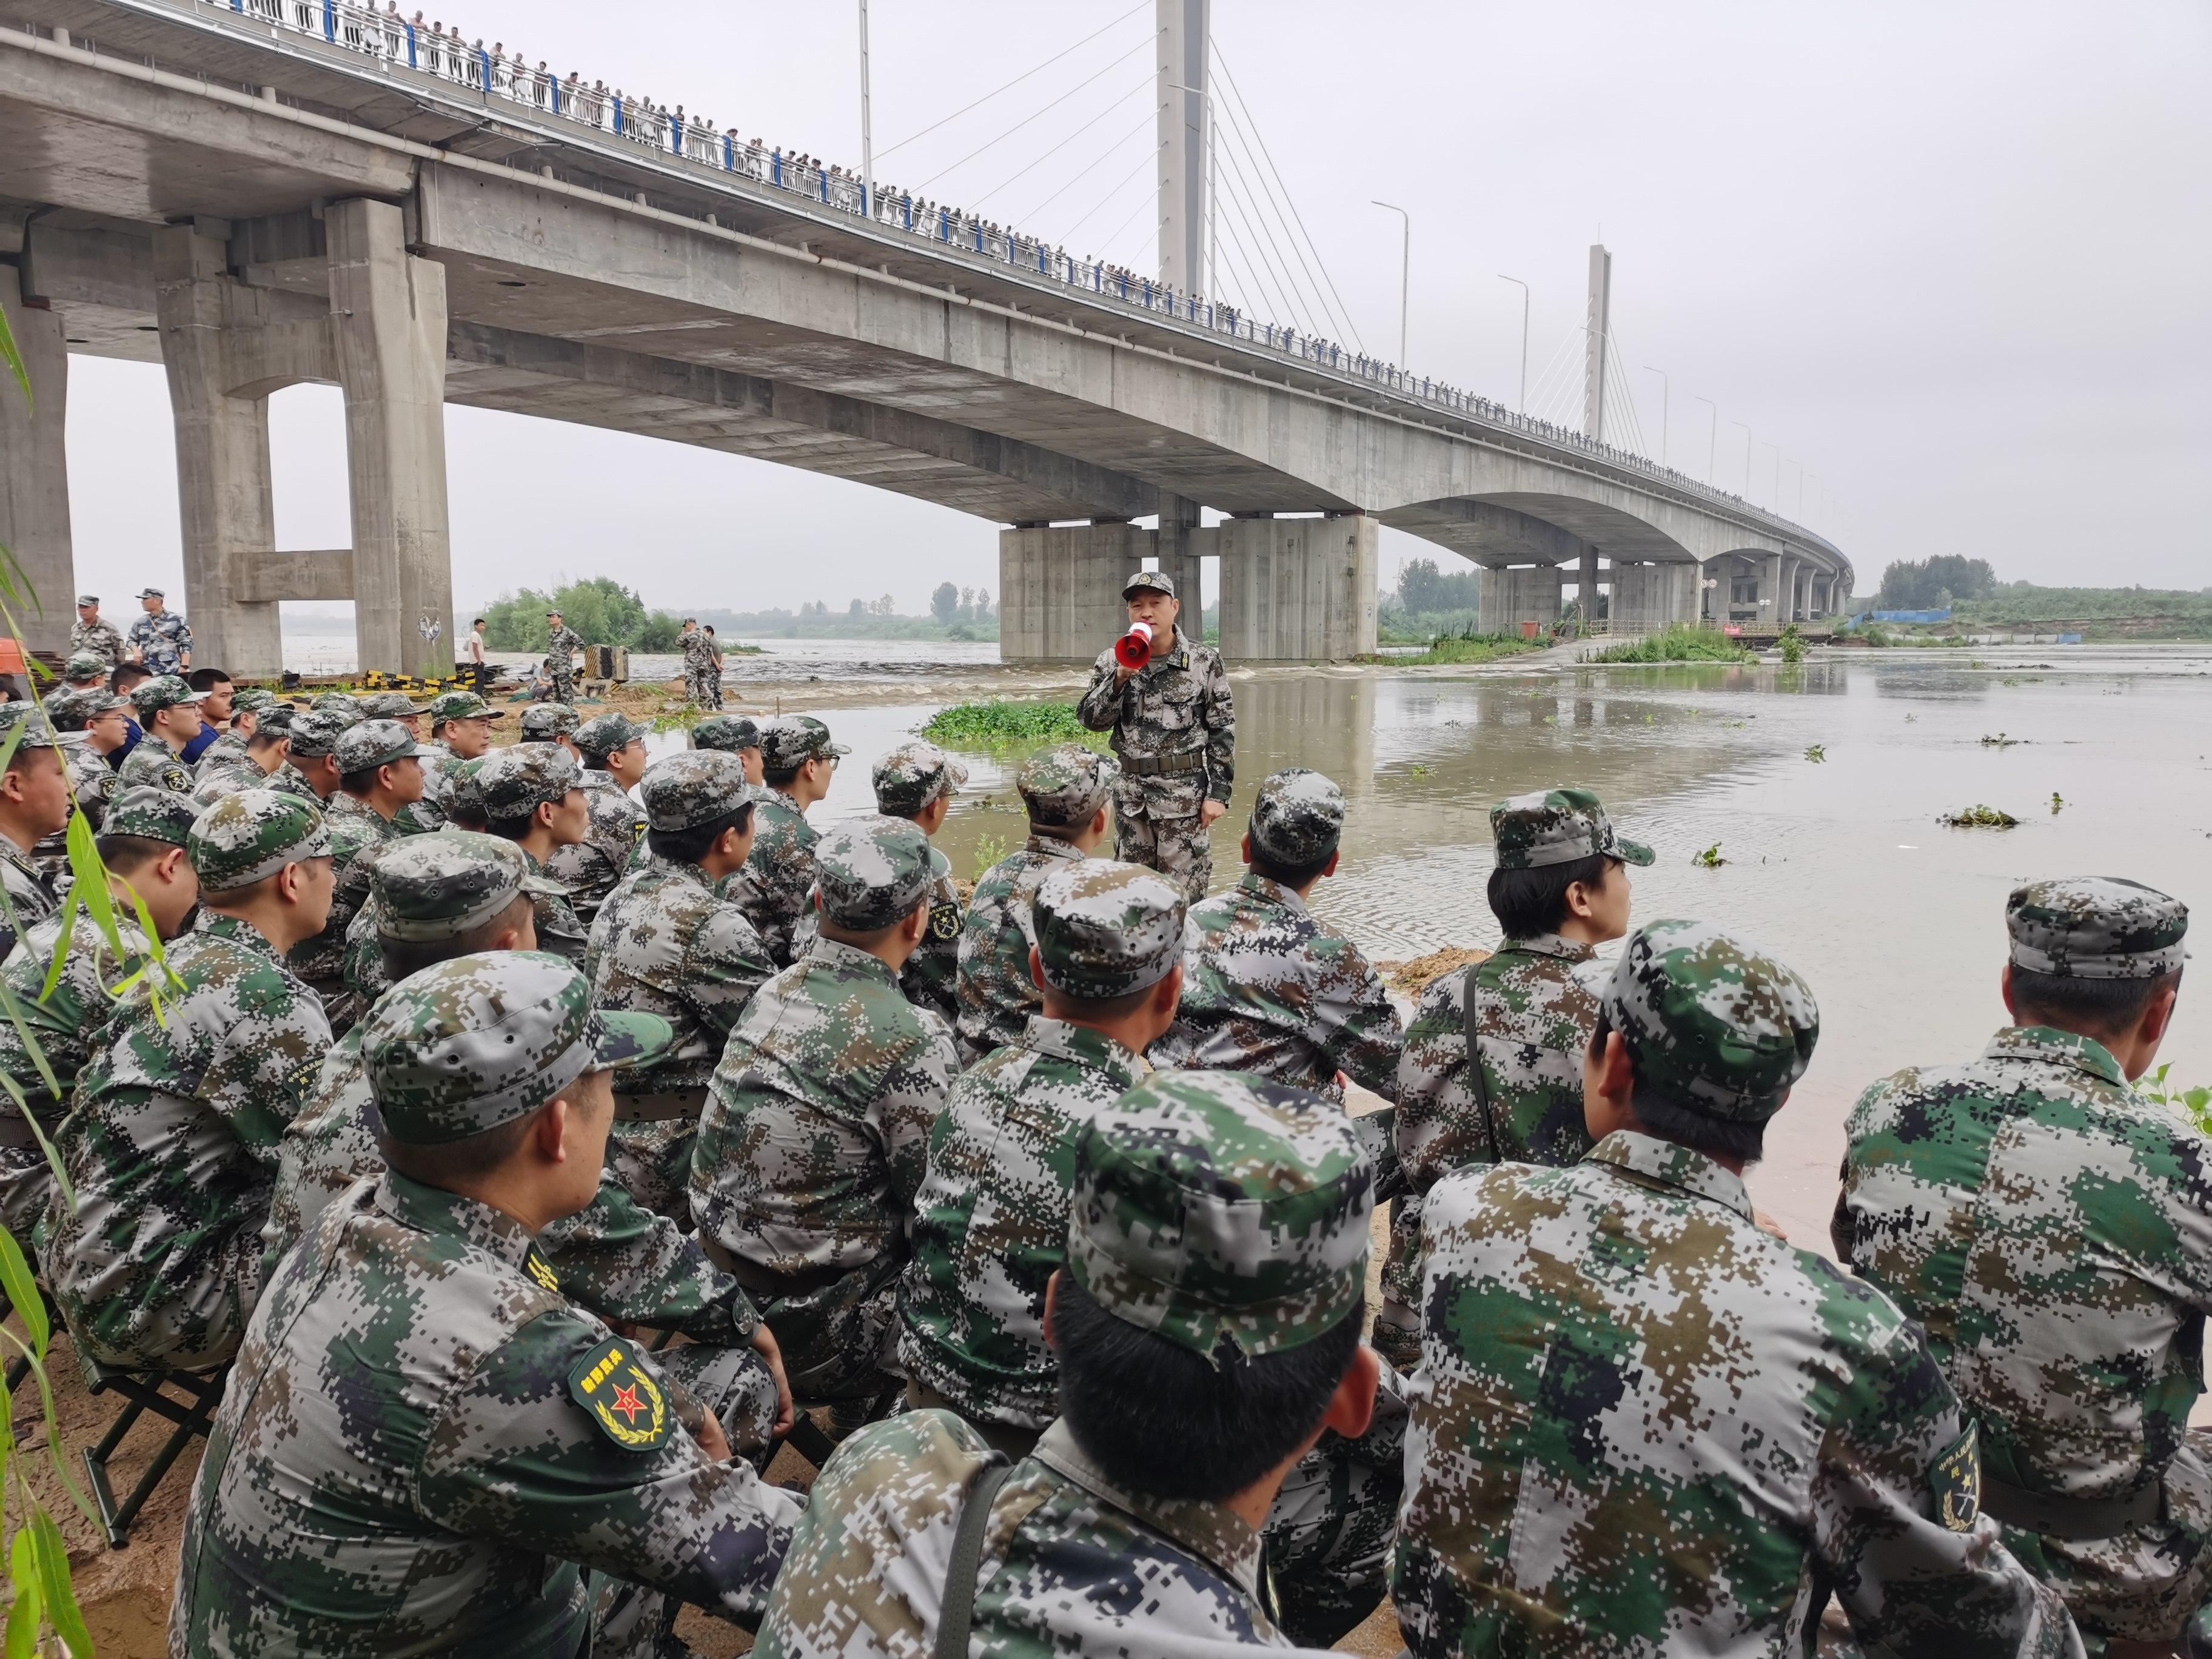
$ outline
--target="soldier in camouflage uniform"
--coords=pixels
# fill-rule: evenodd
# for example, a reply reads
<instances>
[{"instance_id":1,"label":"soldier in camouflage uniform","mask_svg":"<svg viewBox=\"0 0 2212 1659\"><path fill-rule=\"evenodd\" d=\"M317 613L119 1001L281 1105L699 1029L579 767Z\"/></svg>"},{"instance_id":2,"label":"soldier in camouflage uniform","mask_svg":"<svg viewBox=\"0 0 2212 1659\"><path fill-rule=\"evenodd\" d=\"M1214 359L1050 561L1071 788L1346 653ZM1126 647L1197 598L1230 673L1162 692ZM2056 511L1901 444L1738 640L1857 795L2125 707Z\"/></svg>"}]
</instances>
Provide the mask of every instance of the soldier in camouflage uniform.
<instances>
[{"instance_id":1,"label":"soldier in camouflage uniform","mask_svg":"<svg viewBox=\"0 0 2212 1659\"><path fill-rule=\"evenodd\" d=\"M105 812L118 787L118 772L107 763L107 755L124 743L127 731L124 714L131 705L101 688L80 692L61 691L45 700L48 718L64 742L59 750L72 808L83 815L96 835L104 823ZM66 821L63 828L41 839L33 853L33 864L62 893L62 882L68 870Z\"/></svg>"},{"instance_id":2,"label":"soldier in camouflage uniform","mask_svg":"<svg viewBox=\"0 0 2212 1659\"><path fill-rule=\"evenodd\" d=\"M144 738L134 747L116 774L118 788L156 787L188 797L193 789L191 767L182 757L184 750L204 727L199 708L204 695L192 691L181 678L165 674L142 682L128 697L144 730Z\"/></svg>"},{"instance_id":3,"label":"soldier in camouflage uniform","mask_svg":"<svg viewBox=\"0 0 2212 1659\"><path fill-rule=\"evenodd\" d=\"M167 610L164 593L159 589L148 587L138 596L145 613L133 623L128 635L134 659L154 676L180 676L191 668L192 635L185 617Z\"/></svg>"},{"instance_id":4,"label":"soldier in camouflage uniform","mask_svg":"<svg viewBox=\"0 0 2212 1659\"><path fill-rule=\"evenodd\" d=\"M750 1290L781 1345L794 1389L803 1397L863 1401L888 1395L891 1383L878 1368L894 1336L896 1279L907 1255L913 1206L926 1165L927 1137L958 1067L949 1031L935 1015L913 1007L898 990L895 975L923 936L938 870L933 848L913 823L871 815L839 826L815 848L821 936L804 958L758 989L739 1018L711 1080L691 1165L690 1208L710 1254Z\"/></svg>"},{"instance_id":5,"label":"soldier in camouflage uniform","mask_svg":"<svg viewBox=\"0 0 2212 1659\"><path fill-rule=\"evenodd\" d=\"M100 599L97 595L80 594L77 603L77 618L71 625L69 649L73 658L81 654L98 659L102 673L127 659L127 648L122 634L111 623L99 615Z\"/></svg>"},{"instance_id":6,"label":"soldier in camouflage uniform","mask_svg":"<svg viewBox=\"0 0 2212 1659\"><path fill-rule=\"evenodd\" d=\"M684 667L686 696L694 707L711 709L720 706L720 677L714 665L713 643L694 618L685 618L679 637Z\"/></svg>"},{"instance_id":7,"label":"soldier in camouflage uniform","mask_svg":"<svg viewBox=\"0 0 2212 1659\"><path fill-rule=\"evenodd\" d=\"M1068 744L1040 751L1024 763L1015 780L1028 817L1030 835L1024 846L990 868L975 885L960 939L957 969L957 1036L962 1059L969 1064L1020 1036L1029 1017L1041 1006L1040 994L1029 969L1036 942L1030 908L1037 887L1048 875L1094 853L1107 836L1112 762L1081 744Z\"/></svg>"},{"instance_id":8,"label":"soldier in camouflage uniform","mask_svg":"<svg viewBox=\"0 0 2212 1659\"><path fill-rule=\"evenodd\" d=\"M348 929L368 896L371 869L379 852L403 838L394 822L397 813L420 798L422 774L414 740L398 721L378 718L354 726L339 738L331 757L341 775L341 788L331 797L325 813L335 878L331 911L321 931L291 951L287 965L320 997L334 1036L343 1036L366 1012L368 1005L353 996L344 981L343 967Z\"/></svg>"},{"instance_id":9,"label":"soldier in camouflage uniform","mask_svg":"<svg viewBox=\"0 0 2212 1659\"><path fill-rule=\"evenodd\" d=\"M295 717L290 724L286 759L262 787L290 795L320 808L326 806L337 792L341 776L336 759L337 743L356 721L335 708L313 709Z\"/></svg>"},{"instance_id":10,"label":"soldier in camouflage uniform","mask_svg":"<svg viewBox=\"0 0 2212 1659\"><path fill-rule=\"evenodd\" d=\"M933 836L943 824L955 794L968 775L964 768L933 744L915 739L896 746L877 763L871 777L878 813L914 822L926 836ZM916 1006L929 1008L951 1025L957 1014L957 981L963 908L948 872L939 876L933 893L928 929L923 942L900 972L900 988Z\"/></svg>"},{"instance_id":11,"label":"soldier in camouflage uniform","mask_svg":"<svg viewBox=\"0 0 2212 1659\"><path fill-rule=\"evenodd\" d=\"M433 699L428 710L432 721L433 741L421 750L426 774L424 799L401 816L401 828L411 834L441 828L451 811L448 799L454 769L464 762L483 758L490 748L492 722L506 718L506 711L494 708L475 691L447 691Z\"/></svg>"},{"instance_id":12,"label":"soldier in camouflage uniform","mask_svg":"<svg viewBox=\"0 0 2212 1659\"><path fill-rule=\"evenodd\" d=\"M1607 983L1584 1075L1592 1152L1570 1169L1509 1163L1458 1170L1431 1188L1424 1211L1423 1368L1414 1380L1406 1502L1391 1580L1402 1632L1417 1659L1475 1653L1688 1655L1810 1653L1831 1588L1865 1650L1952 1656L2080 1655L2082 1646L2061 1605L2005 1551L1995 1521L1979 1512L1976 1436L1915 1326L1881 1294L1756 1226L1741 1173L1812 1055L1819 1020L1811 992L1786 966L1705 923L1662 921L1635 934Z\"/></svg>"},{"instance_id":13,"label":"soldier in camouflage uniform","mask_svg":"<svg viewBox=\"0 0 2212 1659\"><path fill-rule=\"evenodd\" d=\"M617 1094L617 1121L610 1143L611 1167L647 1208L689 1222L692 1149L711 1076L744 1008L775 971L758 934L738 907L717 895L721 880L744 866L753 837L755 813L738 760L726 753L681 751L654 764L641 785L655 861L626 877L593 923L588 959L595 1000L600 1006L652 1012L667 1019L677 1034L666 1057L626 1077Z\"/></svg>"},{"instance_id":14,"label":"soldier in camouflage uniform","mask_svg":"<svg viewBox=\"0 0 2212 1659\"><path fill-rule=\"evenodd\" d=\"M811 717L795 716L777 720L761 732L766 793L759 799L754 844L745 868L728 880L726 893L750 918L779 968L789 967L795 958L793 930L808 905L818 833L805 821L806 810L826 796L837 761L850 750L832 742L827 726Z\"/></svg>"},{"instance_id":15,"label":"soldier in camouflage uniform","mask_svg":"<svg viewBox=\"0 0 2212 1659\"><path fill-rule=\"evenodd\" d=\"M247 788L274 787L274 781L289 769L292 731L296 712L290 705L282 703L254 711L254 730L246 740L241 757L203 757L203 763L196 771L192 800L203 809L223 795Z\"/></svg>"},{"instance_id":16,"label":"soldier in camouflage uniform","mask_svg":"<svg viewBox=\"0 0 2212 1659\"><path fill-rule=\"evenodd\" d=\"M1152 653L1145 665L1133 672L1121 665L1110 647L1097 657L1091 685L1078 705L1079 718L1091 730L1109 731L1121 769L1114 787L1115 859L1160 869L1182 882L1194 904L1205 896L1212 875L1211 826L1226 811L1234 775L1235 714L1230 684L1218 651L1193 641L1176 626L1179 606L1171 579L1159 572L1138 572L1122 591L1132 623L1145 621L1155 629Z\"/></svg>"},{"instance_id":17,"label":"soldier in camouflage uniform","mask_svg":"<svg viewBox=\"0 0 2212 1659\"><path fill-rule=\"evenodd\" d=\"M2169 1652L2212 1591L2212 1431L2187 1426L2201 1382L2203 1320L2212 1307L2212 1143L2178 1113L2145 1101L2128 1085L2150 1065L2166 1030L2184 961L2187 908L2165 895L2124 879L2076 878L2034 882L2013 891L2007 907L2010 959L2001 988L2014 1021L1968 1065L1904 1071L1870 1087L1852 1115L1833 1235L1838 1254L1924 1325L1938 1363L1978 1423L1984 1467L1984 1503L2024 1564L2058 1590L2087 1633ZM2211 1632L2200 1615L2190 1652Z\"/></svg>"},{"instance_id":18,"label":"soldier in camouflage uniform","mask_svg":"<svg viewBox=\"0 0 2212 1659\"><path fill-rule=\"evenodd\" d=\"M1151 1057L1160 1066L1239 1071L1343 1100L1339 1074L1386 1099L1395 1099L1402 1034L1398 1015L1381 980L1351 939L1309 912L1305 902L1314 885L1334 871L1346 808L1342 791L1323 774L1292 768L1273 775L1261 785L1242 848L1249 871L1237 888L1196 907L1192 918L1200 939L1191 959L1178 1019Z\"/></svg>"},{"instance_id":19,"label":"soldier in camouflage uniform","mask_svg":"<svg viewBox=\"0 0 2212 1659\"><path fill-rule=\"evenodd\" d=\"M571 901L587 929L631 864L647 825L647 817L629 792L642 780L647 763L644 729L620 713L608 713L581 724L574 733L588 808L587 829L582 841L557 849L547 861L548 871L567 888Z\"/></svg>"},{"instance_id":20,"label":"soldier in camouflage uniform","mask_svg":"<svg viewBox=\"0 0 2212 1659\"><path fill-rule=\"evenodd\" d=\"M1583 1120L1582 1066L1609 964L1596 961L1594 948L1626 933L1632 891L1626 866L1650 865L1650 848L1620 838L1595 794L1571 787L1517 795L1491 809L1497 853L1489 896L1504 937L1496 952L1469 969L1436 978L1421 994L1407 1034L1397 1085L1396 1148L1408 1194L1397 1204L1374 1340L1379 1351L1402 1371L1419 1364L1421 1198L1444 1174L1469 1164L1510 1161L1565 1166L1580 1161L1593 1143ZM1471 1078L1467 1064L1469 985L1479 1012L1481 1073Z\"/></svg>"},{"instance_id":21,"label":"soldier in camouflage uniform","mask_svg":"<svg viewBox=\"0 0 2212 1659\"><path fill-rule=\"evenodd\" d=\"M1339 1109L1304 1093L1232 1074L1186 1073L1157 1076L1091 1117L1076 1147L1066 1266L1053 1279L1046 1327L1059 1357L1060 1416L1010 1469L976 1431L948 1411L915 1411L866 1428L841 1448L816 1483L753 1651L761 1659L866 1659L941 1651L1069 1656L1069 1659L1209 1655L1231 1646L1287 1648L1255 1516L1266 1514L1285 1474L1327 1430L1358 1437L1370 1419L1377 1371L1359 1341L1374 1175ZM968 1640L939 1632L956 1536L967 1516L980 1529Z\"/></svg>"},{"instance_id":22,"label":"soldier in camouflage uniform","mask_svg":"<svg viewBox=\"0 0 2212 1659\"><path fill-rule=\"evenodd\" d=\"M45 1214L54 1188L47 1158L16 1099L27 1102L30 1118L50 1139L68 1108L68 1096L113 1006L114 1000L152 957L133 899L142 899L161 939L173 939L187 924L198 899L198 884L185 848L196 811L190 801L163 790L137 788L118 797L97 846L108 870L120 955L82 908L76 915L61 975L49 993L46 984L64 920L57 914L31 928L0 971L21 1022L0 1018L0 1072L14 1086L0 1095L0 1221L31 1259L33 1229ZM63 1087L58 1097L46 1081L50 1073Z\"/></svg>"},{"instance_id":23,"label":"soldier in camouflage uniform","mask_svg":"<svg viewBox=\"0 0 2212 1659\"><path fill-rule=\"evenodd\" d=\"M582 721L578 711L566 703L536 703L522 711L519 730L520 742L543 742L569 749L580 760L584 757L572 740Z\"/></svg>"},{"instance_id":24,"label":"soldier in camouflage uniform","mask_svg":"<svg viewBox=\"0 0 2212 1659\"><path fill-rule=\"evenodd\" d=\"M763 763L760 728L750 717L732 715L713 715L696 723L690 733L691 744L695 749L722 750L738 754L744 763L748 783L758 787L763 782Z\"/></svg>"},{"instance_id":25,"label":"soldier in camouflage uniform","mask_svg":"<svg viewBox=\"0 0 2212 1659\"><path fill-rule=\"evenodd\" d=\"M548 744L520 744L489 753L476 764L474 782L483 805L488 832L516 844L524 853L533 874L547 873L546 862L559 850L581 842L589 821L580 769L573 754ZM541 896L538 909L538 948L582 966L587 950L588 931L567 898Z\"/></svg>"},{"instance_id":26,"label":"soldier in camouflage uniform","mask_svg":"<svg viewBox=\"0 0 2212 1659\"><path fill-rule=\"evenodd\" d=\"M562 1295L532 1233L590 1200L609 1115L606 1072L654 1052L667 1028L648 1016L595 1013L581 975L554 957L510 951L463 957L417 974L382 1000L366 1024L362 1052L392 1170L352 1190L277 1271L230 1379L191 1498L170 1628L171 1652L192 1659L438 1651L556 1655L653 1651L667 1617L660 1597L605 1585L597 1619L592 1605L602 1574L742 1620L759 1617L799 1506L728 1454L726 1437L704 1402L695 1346L650 1357Z\"/></svg>"},{"instance_id":27,"label":"soldier in camouflage uniform","mask_svg":"<svg viewBox=\"0 0 2212 1659\"><path fill-rule=\"evenodd\" d=\"M196 788L216 767L226 767L245 761L251 738L264 713L281 705L273 693L255 687L233 692L228 725L191 763Z\"/></svg>"},{"instance_id":28,"label":"soldier in camouflage uniform","mask_svg":"<svg viewBox=\"0 0 2212 1659\"><path fill-rule=\"evenodd\" d=\"M143 981L121 1001L84 1071L55 1141L74 1193L73 1205L57 1192L45 1265L49 1283L81 1348L105 1364L127 1368L216 1366L234 1353L262 1283L259 1235L268 1216L279 1139L306 1097L331 1037L316 995L283 965L287 951L322 927L332 889L329 833L311 805L271 791L246 791L217 802L194 823L188 850L210 916L167 954L171 976L157 1005Z\"/></svg>"},{"instance_id":29,"label":"soldier in camouflage uniform","mask_svg":"<svg viewBox=\"0 0 2212 1659\"><path fill-rule=\"evenodd\" d=\"M0 780L0 959L14 948L19 936L55 912L58 900L52 882L33 860L40 842L65 827L70 809L68 781L57 736L48 719L30 702L0 702L0 743L15 738Z\"/></svg>"},{"instance_id":30,"label":"soldier in camouflage uniform","mask_svg":"<svg viewBox=\"0 0 2212 1659\"><path fill-rule=\"evenodd\" d=\"M544 666L551 684L551 702L574 706L576 684L574 653L586 646L584 638L566 624L559 611L548 612L549 644Z\"/></svg>"}]
</instances>

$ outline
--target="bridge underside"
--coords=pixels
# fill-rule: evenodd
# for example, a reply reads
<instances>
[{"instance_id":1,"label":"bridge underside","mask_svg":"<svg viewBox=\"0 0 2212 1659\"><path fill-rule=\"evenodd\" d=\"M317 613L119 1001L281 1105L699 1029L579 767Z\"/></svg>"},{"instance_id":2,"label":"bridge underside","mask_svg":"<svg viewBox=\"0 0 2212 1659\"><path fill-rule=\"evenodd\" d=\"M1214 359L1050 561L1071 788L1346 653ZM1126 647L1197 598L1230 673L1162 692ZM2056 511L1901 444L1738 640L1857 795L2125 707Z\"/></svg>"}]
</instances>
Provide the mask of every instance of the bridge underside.
<instances>
[{"instance_id":1,"label":"bridge underside","mask_svg":"<svg viewBox=\"0 0 2212 1659\"><path fill-rule=\"evenodd\" d=\"M1396 402L1374 388L1028 279L1019 272L675 167L632 146L531 130L526 118L451 106L450 92L106 0L0 0L0 19L70 30L71 43L0 31L0 299L39 346L46 412L59 407L67 350L165 362L178 423L189 605L242 671L274 665L274 600L352 589L364 605L363 663L434 667L454 636L449 602L424 572L446 563L441 402L455 402L683 441L882 487L1009 526L1095 523L1097 558L1127 561L1126 520L1161 515L1151 552L1188 575L1205 550L1223 558L1224 602L1310 621L1247 628L1251 654L1334 655L1371 634L1374 522L1405 528L1498 573L1501 620L1556 605L1560 570L1618 572L1614 594L1681 609L1680 573L1740 555L1772 561L1771 605L1796 606L1818 580L1849 581L1840 554L1791 527L1596 457ZM356 537L349 561L271 556L265 397L300 380L337 383L346 393ZM0 535L59 559L41 586L69 591L65 489L58 532L51 500ZM1194 531L1200 504L1235 516L1219 532ZM1045 559L1083 556L1066 536Z\"/></svg>"}]
</instances>

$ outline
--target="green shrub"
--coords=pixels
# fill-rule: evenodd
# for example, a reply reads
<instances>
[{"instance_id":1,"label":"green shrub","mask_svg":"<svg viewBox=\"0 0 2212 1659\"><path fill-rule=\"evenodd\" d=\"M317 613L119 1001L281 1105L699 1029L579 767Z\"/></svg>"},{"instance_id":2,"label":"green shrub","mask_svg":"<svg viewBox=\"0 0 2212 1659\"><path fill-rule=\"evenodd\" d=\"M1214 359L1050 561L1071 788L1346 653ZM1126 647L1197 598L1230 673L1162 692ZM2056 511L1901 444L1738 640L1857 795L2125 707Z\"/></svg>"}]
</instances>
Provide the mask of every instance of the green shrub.
<instances>
[{"instance_id":1,"label":"green shrub","mask_svg":"<svg viewBox=\"0 0 2212 1659\"><path fill-rule=\"evenodd\" d=\"M1735 640L1717 631L1673 624L1658 633L1601 647L1584 659L1595 663L1643 664L1712 661L1736 663L1755 660L1754 655Z\"/></svg>"},{"instance_id":2,"label":"green shrub","mask_svg":"<svg viewBox=\"0 0 2212 1659\"><path fill-rule=\"evenodd\" d=\"M944 746L976 750L994 750L1073 741L1103 748L1106 735L1082 726L1073 705L1054 702L1001 700L955 704L939 710L920 730L921 736Z\"/></svg>"}]
</instances>

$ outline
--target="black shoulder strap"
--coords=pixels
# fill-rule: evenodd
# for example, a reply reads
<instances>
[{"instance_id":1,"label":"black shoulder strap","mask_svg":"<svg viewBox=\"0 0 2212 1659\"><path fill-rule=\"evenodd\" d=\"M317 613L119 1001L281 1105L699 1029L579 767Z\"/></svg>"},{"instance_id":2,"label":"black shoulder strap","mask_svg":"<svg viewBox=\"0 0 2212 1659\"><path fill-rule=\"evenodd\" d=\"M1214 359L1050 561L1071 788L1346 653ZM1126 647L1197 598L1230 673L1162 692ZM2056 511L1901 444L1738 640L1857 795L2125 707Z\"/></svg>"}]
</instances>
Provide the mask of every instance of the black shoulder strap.
<instances>
[{"instance_id":1,"label":"black shoulder strap","mask_svg":"<svg viewBox=\"0 0 2212 1659\"><path fill-rule=\"evenodd\" d=\"M1467 969L1462 988L1469 1087L1474 1097L1492 1164L1502 1161L1492 1106L1487 1089L1486 1076L1480 1055L1478 998L1480 963Z\"/></svg>"},{"instance_id":2,"label":"black shoulder strap","mask_svg":"<svg viewBox=\"0 0 2212 1659\"><path fill-rule=\"evenodd\" d=\"M993 1499L1012 1470L1010 1462L994 1462L981 1470L968 1493L955 1537L939 1616L933 1659L967 1659L974 1602Z\"/></svg>"}]
</instances>

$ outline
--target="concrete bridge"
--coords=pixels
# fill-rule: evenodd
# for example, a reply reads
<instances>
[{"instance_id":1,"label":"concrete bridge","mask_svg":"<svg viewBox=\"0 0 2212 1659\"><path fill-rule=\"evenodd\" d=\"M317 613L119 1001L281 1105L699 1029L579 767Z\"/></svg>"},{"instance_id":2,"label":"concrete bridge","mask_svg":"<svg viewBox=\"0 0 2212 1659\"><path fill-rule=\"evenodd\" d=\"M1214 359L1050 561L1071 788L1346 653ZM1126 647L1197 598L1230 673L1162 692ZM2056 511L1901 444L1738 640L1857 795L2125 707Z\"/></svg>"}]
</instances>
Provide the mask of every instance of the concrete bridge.
<instances>
[{"instance_id":1,"label":"concrete bridge","mask_svg":"<svg viewBox=\"0 0 2212 1659\"><path fill-rule=\"evenodd\" d=\"M1402 528L1480 564L1486 627L1556 617L1564 580L1607 592L1615 628L1733 615L1766 623L1834 613L1851 591L1849 560L1803 528L1620 449L1114 269L896 199L860 200L858 182L581 94L509 65L333 0L0 0L0 294L34 380L36 415L0 387L0 530L46 601L33 643L57 642L72 589L62 421L71 351L163 362L175 415L187 606L204 660L258 675L280 665L278 600L354 599L362 665L443 672L454 642L441 408L448 401L581 422L778 461L945 504L1000 524L1002 653L1010 659L1089 658L1115 628L1125 574L1147 559L1194 583L1201 558L1219 558L1222 644L1236 658L1327 659L1373 648L1378 522ZM266 399L299 382L335 383L344 392L353 535L347 550L275 551ZM1163 86L1191 73L1164 46ZM1200 529L1201 505L1231 516Z\"/></svg>"}]
</instances>

